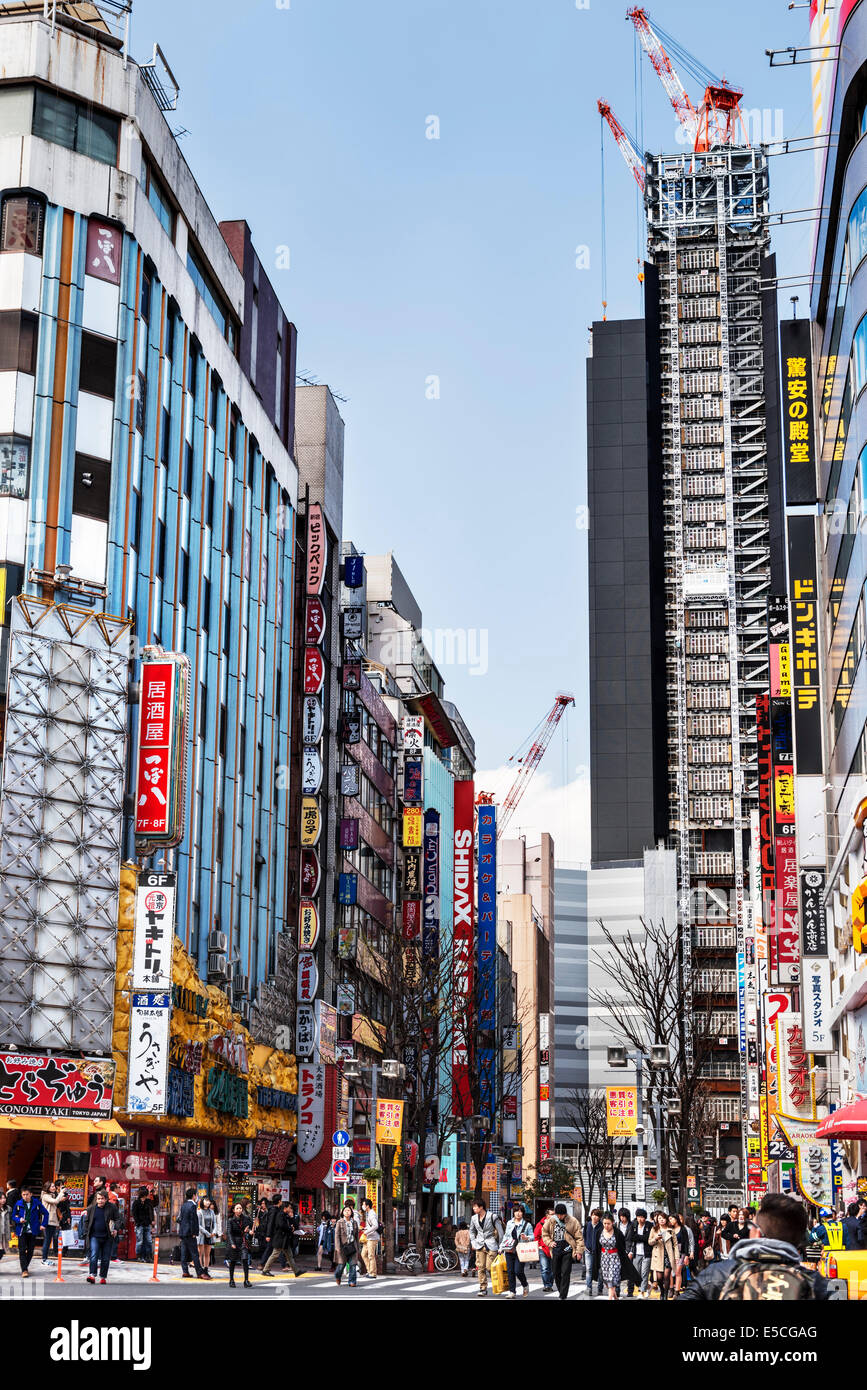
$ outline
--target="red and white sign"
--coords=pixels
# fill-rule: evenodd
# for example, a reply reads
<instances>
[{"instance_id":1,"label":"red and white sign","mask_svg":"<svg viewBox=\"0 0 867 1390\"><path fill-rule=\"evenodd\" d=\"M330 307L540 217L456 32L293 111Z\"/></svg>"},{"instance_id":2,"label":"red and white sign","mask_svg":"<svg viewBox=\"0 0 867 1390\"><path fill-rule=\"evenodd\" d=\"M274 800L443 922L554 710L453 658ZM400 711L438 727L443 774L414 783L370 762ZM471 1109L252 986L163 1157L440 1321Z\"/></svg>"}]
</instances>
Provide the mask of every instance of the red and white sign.
<instances>
[{"instance_id":1,"label":"red and white sign","mask_svg":"<svg viewBox=\"0 0 867 1390\"><path fill-rule=\"evenodd\" d=\"M315 595L307 598L306 602L305 641L311 645L319 645L324 637L326 629L326 609L321 599Z\"/></svg>"},{"instance_id":2,"label":"red and white sign","mask_svg":"<svg viewBox=\"0 0 867 1390\"><path fill-rule=\"evenodd\" d=\"M120 283L122 251L122 233L120 229L97 218L91 218L88 223L86 257L86 274L116 285Z\"/></svg>"},{"instance_id":3,"label":"red and white sign","mask_svg":"<svg viewBox=\"0 0 867 1390\"><path fill-rule=\"evenodd\" d=\"M307 549L306 594L311 597L320 595L324 586L327 560L327 539L323 511L320 503L311 503L308 510L307 527Z\"/></svg>"},{"instance_id":4,"label":"red and white sign","mask_svg":"<svg viewBox=\"0 0 867 1390\"><path fill-rule=\"evenodd\" d=\"M404 900L402 904L402 924L403 940L408 943L417 941L421 938L422 930L422 900Z\"/></svg>"},{"instance_id":5,"label":"red and white sign","mask_svg":"<svg viewBox=\"0 0 867 1390\"><path fill-rule=\"evenodd\" d=\"M318 648L307 646L304 653L304 695L317 695L323 689L325 670L324 658Z\"/></svg>"},{"instance_id":6,"label":"red and white sign","mask_svg":"<svg viewBox=\"0 0 867 1390\"><path fill-rule=\"evenodd\" d=\"M300 868L300 890L302 899L315 898L319 888L321 875L321 868L318 854L316 850L310 847L305 847L301 849Z\"/></svg>"},{"instance_id":7,"label":"red and white sign","mask_svg":"<svg viewBox=\"0 0 867 1390\"><path fill-rule=\"evenodd\" d=\"M301 952L298 957L297 978L297 999L299 1003L309 1003L315 999L318 986L318 971L315 958L310 952Z\"/></svg>"},{"instance_id":8,"label":"red and white sign","mask_svg":"<svg viewBox=\"0 0 867 1390\"><path fill-rule=\"evenodd\" d=\"M111 1117L115 1069L114 1061L101 1059L71 1059L61 1055L3 1051L0 1055L0 1115L16 1115L62 1119L103 1119Z\"/></svg>"},{"instance_id":9,"label":"red and white sign","mask_svg":"<svg viewBox=\"0 0 867 1390\"><path fill-rule=\"evenodd\" d=\"M297 1155L300 1162L309 1162L319 1154L325 1138L325 1090L326 1068L322 1065L298 1063L298 1100Z\"/></svg>"},{"instance_id":10,"label":"red and white sign","mask_svg":"<svg viewBox=\"0 0 867 1390\"><path fill-rule=\"evenodd\" d=\"M470 1035L473 1013L474 883L474 784L472 780L461 780L454 783L454 825L453 838L454 860L453 899L453 989L452 1112L454 1116L466 1117L472 1114L472 1100L470 1092Z\"/></svg>"},{"instance_id":11,"label":"red and white sign","mask_svg":"<svg viewBox=\"0 0 867 1390\"><path fill-rule=\"evenodd\" d=\"M174 726L174 681L175 665L168 661L146 661L142 663L138 760L137 764L135 833L137 837L168 836L171 832L173 792L171 780Z\"/></svg>"}]
</instances>

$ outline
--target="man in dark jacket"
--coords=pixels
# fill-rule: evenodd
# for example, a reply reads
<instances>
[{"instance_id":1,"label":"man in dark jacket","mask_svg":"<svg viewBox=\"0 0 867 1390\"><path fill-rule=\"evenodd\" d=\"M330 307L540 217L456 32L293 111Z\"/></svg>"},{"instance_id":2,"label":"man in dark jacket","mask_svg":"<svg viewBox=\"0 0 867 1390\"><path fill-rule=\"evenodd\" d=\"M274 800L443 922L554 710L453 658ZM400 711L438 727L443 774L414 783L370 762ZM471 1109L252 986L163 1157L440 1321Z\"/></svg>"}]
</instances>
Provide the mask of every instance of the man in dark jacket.
<instances>
[{"instance_id":1,"label":"man in dark jacket","mask_svg":"<svg viewBox=\"0 0 867 1390\"><path fill-rule=\"evenodd\" d=\"M280 1198L272 1198L269 1206L264 1216L260 1221L260 1237L262 1242L261 1259L260 1269L264 1269L273 1252L273 1240L275 1228L280 1207Z\"/></svg>"},{"instance_id":2,"label":"man in dark jacket","mask_svg":"<svg viewBox=\"0 0 867 1390\"><path fill-rule=\"evenodd\" d=\"M29 1266L37 1239L47 1225L48 1215L47 1209L32 1193L28 1185L23 1184L20 1196L12 1208L11 1221L18 1239L19 1260L22 1278L29 1278Z\"/></svg>"},{"instance_id":3,"label":"man in dark jacket","mask_svg":"<svg viewBox=\"0 0 867 1390\"><path fill-rule=\"evenodd\" d=\"M806 1244L807 1228L807 1211L796 1199L780 1194L769 1194L764 1198L753 1223L758 1238L737 1241L731 1257L712 1264L686 1285L678 1296L678 1301L718 1300L730 1276L742 1272L746 1266L760 1274L762 1266L774 1265L790 1269L793 1277L811 1284L815 1300L827 1301L830 1295L826 1280L817 1272L802 1265L802 1254Z\"/></svg>"},{"instance_id":4,"label":"man in dark jacket","mask_svg":"<svg viewBox=\"0 0 867 1390\"><path fill-rule=\"evenodd\" d=\"M853 1202L848 1205L847 1216L842 1220L842 1225L849 1237L849 1248L853 1250L862 1250L867 1248L867 1219L864 1219L861 1204L857 1202Z\"/></svg>"},{"instance_id":5,"label":"man in dark jacket","mask_svg":"<svg viewBox=\"0 0 867 1390\"><path fill-rule=\"evenodd\" d=\"M103 1186L97 1190L87 1210L83 1234L89 1263L88 1283L95 1284L98 1272L101 1285L106 1283L117 1226L119 1213L117 1205L109 1200L107 1187Z\"/></svg>"},{"instance_id":6,"label":"man in dark jacket","mask_svg":"<svg viewBox=\"0 0 867 1390\"><path fill-rule=\"evenodd\" d=\"M292 1209L289 1202L285 1201L275 1208L270 1240L270 1251L261 1272L269 1277L275 1277L270 1272L270 1267L281 1255L288 1261L294 1276L299 1276L293 1248L294 1224Z\"/></svg>"},{"instance_id":7,"label":"man in dark jacket","mask_svg":"<svg viewBox=\"0 0 867 1390\"><path fill-rule=\"evenodd\" d=\"M590 1211L590 1216L585 1225L583 1234L585 1251L584 1256L585 1264L586 1290L587 1296L592 1295L594 1281L593 1277L594 1257L602 1231L601 1212L599 1208L595 1208ZM597 1291L600 1296L603 1291L603 1283L600 1272L598 1279Z\"/></svg>"},{"instance_id":8,"label":"man in dark jacket","mask_svg":"<svg viewBox=\"0 0 867 1390\"><path fill-rule=\"evenodd\" d=\"M198 1209L195 1201L196 1189L191 1187L186 1189L184 1202L179 1212L178 1231L180 1239L182 1278L192 1278L188 1268L189 1260L193 1262L197 1278L210 1279L209 1273L203 1270L198 1255Z\"/></svg>"},{"instance_id":9,"label":"man in dark jacket","mask_svg":"<svg viewBox=\"0 0 867 1390\"><path fill-rule=\"evenodd\" d=\"M152 1228L154 1223L154 1204L150 1198L146 1187L139 1187L137 1199L132 1203L131 1214L136 1234L136 1260L147 1263L152 1259L153 1253L151 1239Z\"/></svg>"}]
</instances>

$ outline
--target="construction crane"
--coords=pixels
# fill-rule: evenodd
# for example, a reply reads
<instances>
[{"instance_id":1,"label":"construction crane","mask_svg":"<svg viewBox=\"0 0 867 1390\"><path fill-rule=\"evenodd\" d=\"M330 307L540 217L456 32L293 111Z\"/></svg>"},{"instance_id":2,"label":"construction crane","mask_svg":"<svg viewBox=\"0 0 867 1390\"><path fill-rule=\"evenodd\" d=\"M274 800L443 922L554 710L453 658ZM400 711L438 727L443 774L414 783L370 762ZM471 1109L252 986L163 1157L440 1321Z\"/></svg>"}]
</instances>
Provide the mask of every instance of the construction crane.
<instances>
[{"instance_id":1,"label":"construction crane","mask_svg":"<svg viewBox=\"0 0 867 1390\"><path fill-rule=\"evenodd\" d=\"M622 154L624 159L631 171L640 190L644 193L646 180L644 160L634 139L622 125L614 113L609 103L599 99L597 106L600 115L607 123Z\"/></svg>"},{"instance_id":2,"label":"construction crane","mask_svg":"<svg viewBox=\"0 0 867 1390\"><path fill-rule=\"evenodd\" d=\"M498 821L498 841L501 837L506 827L542 760L554 733L567 707L576 703L571 694L558 693L552 708L529 737L533 741L526 755L520 758L515 753L509 761L519 760L520 768L503 802ZM480 792L476 799L478 804L491 804L494 800L492 794Z\"/></svg>"},{"instance_id":3,"label":"construction crane","mask_svg":"<svg viewBox=\"0 0 867 1390\"><path fill-rule=\"evenodd\" d=\"M644 8L634 7L627 11L627 19L632 22L642 46L647 54L695 151L706 152L716 145L733 144L740 139L745 146L749 144L739 105L743 93L722 79L718 78L675 39L659 27L651 25L648 13ZM672 63L665 45L671 50L690 74L706 85L701 109L694 106Z\"/></svg>"}]
</instances>

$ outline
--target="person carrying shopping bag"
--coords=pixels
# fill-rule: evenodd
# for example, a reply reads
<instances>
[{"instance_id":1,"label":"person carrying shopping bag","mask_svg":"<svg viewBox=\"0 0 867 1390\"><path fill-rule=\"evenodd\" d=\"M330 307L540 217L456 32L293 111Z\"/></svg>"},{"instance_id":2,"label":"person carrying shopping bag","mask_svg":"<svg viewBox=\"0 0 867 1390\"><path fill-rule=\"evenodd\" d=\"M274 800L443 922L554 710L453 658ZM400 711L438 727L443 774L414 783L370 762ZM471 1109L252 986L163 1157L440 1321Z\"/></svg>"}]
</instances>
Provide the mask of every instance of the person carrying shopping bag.
<instances>
[{"instance_id":1,"label":"person carrying shopping bag","mask_svg":"<svg viewBox=\"0 0 867 1390\"><path fill-rule=\"evenodd\" d=\"M507 1298L514 1299L516 1295L516 1282L521 1283L523 1290L523 1297L529 1296L529 1287L524 1264L519 1257L518 1247L521 1242L534 1242L534 1230L527 1218L526 1211L522 1204L516 1203L513 1208L512 1219L507 1223L499 1251L505 1255L508 1283Z\"/></svg>"}]
</instances>

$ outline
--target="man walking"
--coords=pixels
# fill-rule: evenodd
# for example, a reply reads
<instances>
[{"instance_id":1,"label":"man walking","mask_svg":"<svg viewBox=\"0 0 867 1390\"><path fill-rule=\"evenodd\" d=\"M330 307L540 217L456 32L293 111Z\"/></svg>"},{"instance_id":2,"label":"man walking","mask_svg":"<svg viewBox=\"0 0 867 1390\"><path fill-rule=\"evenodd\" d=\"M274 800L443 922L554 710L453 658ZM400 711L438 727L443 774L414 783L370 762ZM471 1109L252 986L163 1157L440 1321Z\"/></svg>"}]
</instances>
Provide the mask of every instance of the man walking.
<instances>
[{"instance_id":1,"label":"man walking","mask_svg":"<svg viewBox=\"0 0 867 1390\"><path fill-rule=\"evenodd\" d=\"M590 1214L590 1218L585 1225L583 1235L586 1288L587 1296L592 1295L593 1289L593 1265L598 1243L602 1233L601 1218L602 1214L600 1208L593 1208ZM601 1273L601 1262L599 1262L600 1272L598 1278L597 1293L601 1296L603 1292L603 1283Z\"/></svg>"},{"instance_id":2,"label":"man walking","mask_svg":"<svg viewBox=\"0 0 867 1390\"><path fill-rule=\"evenodd\" d=\"M542 1236L552 1253L553 1278L561 1301L568 1299L572 1262L586 1255L585 1244L579 1223L572 1217L568 1216L565 1203L559 1203L555 1206L553 1214L543 1223Z\"/></svg>"},{"instance_id":3,"label":"man walking","mask_svg":"<svg viewBox=\"0 0 867 1390\"><path fill-rule=\"evenodd\" d=\"M487 1275L497 1255L503 1236L503 1228L497 1217L488 1211L485 1201L473 1201L473 1215L470 1225L471 1244L476 1254L476 1266L479 1283L478 1297L487 1296Z\"/></svg>"},{"instance_id":4,"label":"man walking","mask_svg":"<svg viewBox=\"0 0 867 1390\"><path fill-rule=\"evenodd\" d=\"M365 1277L369 1279L377 1278L378 1269L378 1258L381 1230L379 1220L372 1201L365 1197L361 1202L361 1215L363 1220L362 1233L364 1239L361 1247L365 1269Z\"/></svg>"},{"instance_id":5,"label":"man walking","mask_svg":"<svg viewBox=\"0 0 867 1390\"><path fill-rule=\"evenodd\" d=\"M21 1193L12 1210L12 1223L18 1239L19 1260L22 1278L29 1278L29 1267L38 1237L47 1226L48 1213L42 1202L35 1198L28 1185L23 1184Z\"/></svg>"},{"instance_id":6,"label":"man walking","mask_svg":"<svg viewBox=\"0 0 867 1390\"><path fill-rule=\"evenodd\" d=\"M270 1272L271 1265L282 1255L288 1263L294 1276L298 1278L298 1271L293 1248L294 1224L293 1219L294 1211L289 1201L283 1201L275 1210L271 1229L270 1252L262 1268L263 1275L274 1277Z\"/></svg>"},{"instance_id":7,"label":"man walking","mask_svg":"<svg viewBox=\"0 0 867 1390\"><path fill-rule=\"evenodd\" d=\"M650 1269L651 1255L649 1242L650 1226L645 1208L641 1207L636 1209L636 1216L632 1226L633 1250L631 1257L633 1264L640 1277L639 1297L645 1298L647 1294Z\"/></svg>"},{"instance_id":8,"label":"man walking","mask_svg":"<svg viewBox=\"0 0 867 1390\"><path fill-rule=\"evenodd\" d=\"M180 1210L178 1224L178 1232L180 1239L182 1278L192 1278L188 1266L190 1259L194 1263L197 1279L210 1279L210 1274L202 1268L198 1253L198 1233L199 1229L198 1210L195 1199L196 1189L191 1187L186 1189L184 1202Z\"/></svg>"},{"instance_id":9,"label":"man walking","mask_svg":"<svg viewBox=\"0 0 867 1390\"><path fill-rule=\"evenodd\" d=\"M118 1207L109 1201L107 1188L101 1187L97 1192L86 1213L85 1238L85 1246L89 1253L89 1272L87 1276L87 1282L94 1285L98 1272L100 1285L106 1284L118 1218Z\"/></svg>"},{"instance_id":10,"label":"man walking","mask_svg":"<svg viewBox=\"0 0 867 1390\"><path fill-rule=\"evenodd\" d=\"M151 1236L154 1219L154 1207L146 1187L140 1187L135 1201L132 1205L131 1214L135 1229L136 1245L136 1260L147 1263L152 1259L153 1255Z\"/></svg>"}]
</instances>

